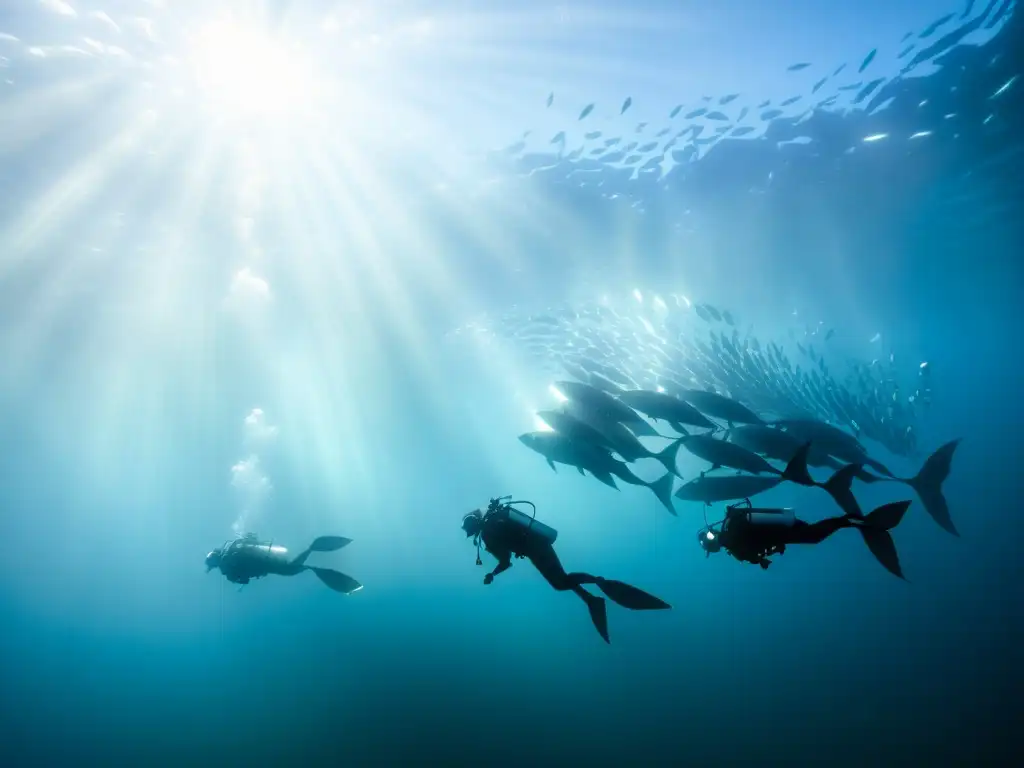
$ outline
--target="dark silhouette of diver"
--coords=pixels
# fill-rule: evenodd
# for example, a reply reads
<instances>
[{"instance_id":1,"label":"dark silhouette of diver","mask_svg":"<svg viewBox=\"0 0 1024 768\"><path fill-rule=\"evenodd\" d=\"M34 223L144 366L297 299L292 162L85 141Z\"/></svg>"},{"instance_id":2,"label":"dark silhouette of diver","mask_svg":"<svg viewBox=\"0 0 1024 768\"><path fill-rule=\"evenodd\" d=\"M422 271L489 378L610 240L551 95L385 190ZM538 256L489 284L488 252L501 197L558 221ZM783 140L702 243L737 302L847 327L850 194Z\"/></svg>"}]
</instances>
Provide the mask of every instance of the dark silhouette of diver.
<instances>
[{"instance_id":1,"label":"dark silhouette of diver","mask_svg":"<svg viewBox=\"0 0 1024 768\"><path fill-rule=\"evenodd\" d=\"M818 522L808 523L795 517L789 508L753 508L748 500L728 507L724 520L707 526L698 533L698 540L708 556L723 549L738 560L759 565L766 570L771 563L769 556L784 553L788 545L820 543L839 530L846 528L857 528L869 549L881 565L899 578L904 578L895 545L889 532L899 524L912 501L901 501L882 505L867 515L852 510L841 516L826 518Z\"/></svg>"},{"instance_id":2,"label":"dark silhouette of diver","mask_svg":"<svg viewBox=\"0 0 1024 768\"><path fill-rule=\"evenodd\" d=\"M309 547L291 559L286 548L269 542L260 542L255 533L249 533L210 552L206 558L207 572L218 567L229 582L245 586L252 579L258 579L268 575L293 576L307 570L313 571L325 585L340 593L350 594L362 589L362 585L350 576L331 569L304 565L311 552L335 552L350 543L352 539L336 536L323 536L315 539Z\"/></svg>"},{"instance_id":3,"label":"dark silhouette of diver","mask_svg":"<svg viewBox=\"0 0 1024 768\"><path fill-rule=\"evenodd\" d=\"M605 599L587 592L582 585L594 584L609 598L620 605L633 610L648 610L667 609L671 606L658 598L628 584L580 572L567 573L553 547L558 532L535 519L537 507L528 501L511 501L511 496L491 500L485 514L476 509L463 517L462 528L468 537L473 537L477 548L477 565L483 565L479 555L481 546L498 560L496 567L484 577L484 584L491 584L495 576L512 567L512 557L527 558L555 590L575 592L586 604L595 627L605 641L610 642L608 631ZM533 509L533 515L529 516L514 508L515 504L529 504Z\"/></svg>"}]
</instances>

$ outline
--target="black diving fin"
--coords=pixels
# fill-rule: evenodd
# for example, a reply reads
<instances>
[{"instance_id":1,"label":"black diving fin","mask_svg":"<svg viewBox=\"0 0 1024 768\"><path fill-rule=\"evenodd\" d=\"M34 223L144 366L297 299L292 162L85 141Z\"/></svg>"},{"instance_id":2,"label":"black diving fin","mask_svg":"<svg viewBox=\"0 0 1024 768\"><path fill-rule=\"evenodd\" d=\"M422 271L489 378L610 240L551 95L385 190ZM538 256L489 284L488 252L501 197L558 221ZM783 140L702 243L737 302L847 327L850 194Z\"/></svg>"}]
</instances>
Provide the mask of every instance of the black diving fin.
<instances>
[{"instance_id":1,"label":"black diving fin","mask_svg":"<svg viewBox=\"0 0 1024 768\"><path fill-rule=\"evenodd\" d=\"M352 540L348 538L337 536L322 536L315 539L308 549L313 552L331 552L339 550L348 545Z\"/></svg>"},{"instance_id":2,"label":"black diving fin","mask_svg":"<svg viewBox=\"0 0 1024 768\"><path fill-rule=\"evenodd\" d=\"M654 596L638 588L620 581L608 579L598 579L595 585L610 599L619 605L632 610L659 610L672 608L669 604Z\"/></svg>"},{"instance_id":3,"label":"black diving fin","mask_svg":"<svg viewBox=\"0 0 1024 768\"><path fill-rule=\"evenodd\" d=\"M334 591L345 594L351 594L362 589L362 585L358 581L347 575L332 569L310 566L306 566L326 585Z\"/></svg>"}]
</instances>

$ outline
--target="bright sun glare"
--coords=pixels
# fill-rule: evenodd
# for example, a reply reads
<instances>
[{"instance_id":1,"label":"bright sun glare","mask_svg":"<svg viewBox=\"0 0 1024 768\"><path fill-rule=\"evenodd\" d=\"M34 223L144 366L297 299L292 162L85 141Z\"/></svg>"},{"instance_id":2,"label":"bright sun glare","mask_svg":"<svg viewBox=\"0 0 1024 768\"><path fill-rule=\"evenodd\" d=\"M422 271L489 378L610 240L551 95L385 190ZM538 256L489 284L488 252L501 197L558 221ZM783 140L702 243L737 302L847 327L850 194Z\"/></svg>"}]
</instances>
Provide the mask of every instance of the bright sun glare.
<instances>
[{"instance_id":1,"label":"bright sun glare","mask_svg":"<svg viewBox=\"0 0 1024 768\"><path fill-rule=\"evenodd\" d=\"M315 71L301 49L278 39L254 26L248 27L231 20L221 20L205 24L194 41L189 59L201 90L209 105L221 114L228 113L249 117L291 114L311 104L315 96Z\"/></svg>"}]
</instances>

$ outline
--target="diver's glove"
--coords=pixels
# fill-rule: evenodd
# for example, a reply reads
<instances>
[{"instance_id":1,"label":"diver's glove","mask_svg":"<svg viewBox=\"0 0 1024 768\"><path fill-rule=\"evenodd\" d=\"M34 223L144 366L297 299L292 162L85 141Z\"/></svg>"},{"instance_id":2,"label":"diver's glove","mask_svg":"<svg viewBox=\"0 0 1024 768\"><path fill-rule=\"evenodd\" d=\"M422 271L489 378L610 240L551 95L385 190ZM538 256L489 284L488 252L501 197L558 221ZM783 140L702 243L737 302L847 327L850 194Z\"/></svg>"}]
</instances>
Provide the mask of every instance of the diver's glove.
<instances>
[{"instance_id":1,"label":"diver's glove","mask_svg":"<svg viewBox=\"0 0 1024 768\"><path fill-rule=\"evenodd\" d=\"M493 582L494 578L494 573L489 573L485 575L483 582L485 585L489 585Z\"/></svg>"}]
</instances>

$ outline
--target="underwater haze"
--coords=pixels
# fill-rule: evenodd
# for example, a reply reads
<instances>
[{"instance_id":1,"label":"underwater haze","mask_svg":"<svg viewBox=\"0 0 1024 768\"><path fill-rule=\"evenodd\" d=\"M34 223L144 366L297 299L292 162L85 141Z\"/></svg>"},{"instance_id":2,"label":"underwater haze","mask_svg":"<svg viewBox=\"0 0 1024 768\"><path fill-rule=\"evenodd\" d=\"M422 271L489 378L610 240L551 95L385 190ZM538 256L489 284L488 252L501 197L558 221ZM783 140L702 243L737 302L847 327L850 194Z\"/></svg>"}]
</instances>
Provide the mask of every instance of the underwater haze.
<instances>
[{"instance_id":1,"label":"underwater haze","mask_svg":"<svg viewBox=\"0 0 1024 768\"><path fill-rule=\"evenodd\" d=\"M1018 765L1024 635L1020 581L1024 263L1024 20L1017 0L661 0L497 3L469 0L223 0L20 0L0 5L0 520L5 554L0 560L0 726L4 766L261 766ZM886 572L852 530L773 557L770 569L703 551L697 537L726 507L658 496L643 485L733 475L683 449L663 467L647 454L614 453L614 478L538 455L520 435L560 433L541 417L564 401L567 380L612 393L718 391L772 419L811 418L847 431L898 478L911 478L938 447L959 439L943 489L954 530L906 484L882 479L852 486L861 508L913 501L892 534L905 581ZM460 529L465 514L505 495L533 501L566 568L623 580L668 601L672 610L630 611L608 601L609 644L601 639L576 595L553 590L526 559L484 585L496 561ZM248 533L298 554L320 535L352 539L341 551L312 553L309 564L345 572L364 588L338 595L311 572L233 583L203 559ZM782 481L753 503L791 508L805 521L840 514L827 492ZM653 454L667 443L647 434L639 442Z\"/></svg>"}]
</instances>

